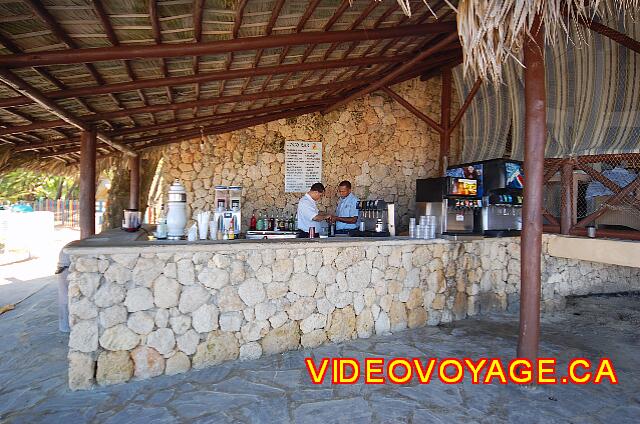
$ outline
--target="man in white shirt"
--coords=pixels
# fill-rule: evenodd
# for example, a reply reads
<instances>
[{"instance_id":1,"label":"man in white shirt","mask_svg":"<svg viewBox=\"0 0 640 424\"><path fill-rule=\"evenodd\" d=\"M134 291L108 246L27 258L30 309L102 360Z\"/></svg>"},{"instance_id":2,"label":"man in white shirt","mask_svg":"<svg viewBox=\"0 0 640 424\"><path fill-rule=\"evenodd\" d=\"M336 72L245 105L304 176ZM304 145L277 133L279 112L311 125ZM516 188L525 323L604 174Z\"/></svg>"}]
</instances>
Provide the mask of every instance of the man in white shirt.
<instances>
[{"instance_id":1,"label":"man in white shirt","mask_svg":"<svg viewBox=\"0 0 640 424\"><path fill-rule=\"evenodd\" d=\"M324 194L325 189L322 183L314 183L307 194L300 199L297 210L298 229L308 236L308 232L311 227L316 228L316 234L319 235L319 222L323 221L331 217L327 214L320 214L316 202L320 200Z\"/></svg>"}]
</instances>

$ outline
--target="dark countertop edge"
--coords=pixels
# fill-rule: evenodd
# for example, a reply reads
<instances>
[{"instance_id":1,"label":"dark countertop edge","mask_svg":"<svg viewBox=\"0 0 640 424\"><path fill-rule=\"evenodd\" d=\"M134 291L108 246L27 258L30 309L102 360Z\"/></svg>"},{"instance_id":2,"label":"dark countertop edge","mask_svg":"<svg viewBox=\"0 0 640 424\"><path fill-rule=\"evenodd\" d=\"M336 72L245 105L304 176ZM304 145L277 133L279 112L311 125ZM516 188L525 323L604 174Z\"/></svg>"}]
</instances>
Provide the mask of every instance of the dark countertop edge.
<instances>
[{"instance_id":1,"label":"dark countertop edge","mask_svg":"<svg viewBox=\"0 0 640 424\"><path fill-rule=\"evenodd\" d=\"M476 241L504 240L505 238L467 240L423 239L416 239L405 236L381 237L339 237L308 239L303 238L295 239L258 240L239 239L231 241L225 240L199 240L191 242L186 240L138 240L147 230L135 232L126 232L119 229L112 229L85 239L72 242L65 246L64 251L69 254L78 254L133 253L137 251L166 251L178 247L182 250L193 251L205 251L209 250L224 251L276 248L308 248L312 246L325 247L350 245L365 246L370 244L381 245L429 244Z\"/></svg>"}]
</instances>

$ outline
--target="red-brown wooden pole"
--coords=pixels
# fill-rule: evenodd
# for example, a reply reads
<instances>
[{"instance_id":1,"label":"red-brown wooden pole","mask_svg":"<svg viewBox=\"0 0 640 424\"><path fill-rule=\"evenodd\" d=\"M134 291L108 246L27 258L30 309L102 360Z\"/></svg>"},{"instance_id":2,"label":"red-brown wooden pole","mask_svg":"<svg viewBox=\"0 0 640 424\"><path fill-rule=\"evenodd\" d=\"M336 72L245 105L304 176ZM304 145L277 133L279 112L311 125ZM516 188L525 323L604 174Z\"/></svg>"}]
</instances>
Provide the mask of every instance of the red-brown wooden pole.
<instances>
[{"instance_id":1,"label":"red-brown wooden pole","mask_svg":"<svg viewBox=\"0 0 640 424\"><path fill-rule=\"evenodd\" d=\"M561 234L568 235L573 224L573 198L572 194L573 190L573 164L571 160L567 160L562 164L561 173L561 188L562 192L561 197L561 218L560 222L561 230Z\"/></svg>"},{"instance_id":2,"label":"red-brown wooden pole","mask_svg":"<svg viewBox=\"0 0 640 424\"><path fill-rule=\"evenodd\" d=\"M130 174L130 186L129 209L139 209L140 199L139 193L140 191L140 155L129 158Z\"/></svg>"},{"instance_id":3,"label":"red-brown wooden pole","mask_svg":"<svg viewBox=\"0 0 640 424\"><path fill-rule=\"evenodd\" d=\"M524 47L525 115L524 173L528 177L524 189L523 221L521 237L521 276L519 337L517 350L518 356L535 360L538 354L540 327L540 306L542 227L543 223L541 214L543 195L544 159L546 136L546 107L544 53L544 30L538 15L534 21L531 38L527 40Z\"/></svg>"},{"instance_id":4,"label":"red-brown wooden pole","mask_svg":"<svg viewBox=\"0 0 640 424\"><path fill-rule=\"evenodd\" d=\"M445 175L447 166L449 165L451 132L450 128L451 124L450 118L451 112L451 87L452 79L451 68L446 67L442 70L441 105L441 114L440 125L443 130L440 134L440 143L439 168L441 175Z\"/></svg>"},{"instance_id":5,"label":"red-brown wooden pole","mask_svg":"<svg viewBox=\"0 0 640 424\"><path fill-rule=\"evenodd\" d=\"M313 44L342 43L357 41L365 41L437 34L450 34L456 31L456 22L436 22L417 25L406 25L377 29L342 31L314 31L254 37L243 37L235 39L213 41L197 43L168 43L145 45L122 45L114 47L87 48L71 50L52 50L44 52L4 55L0 56L0 68L17 68L29 66L40 66L84 63L89 62L195 56L201 56L260 49L278 48L290 46Z\"/></svg>"},{"instance_id":6,"label":"red-brown wooden pole","mask_svg":"<svg viewBox=\"0 0 640 424\"><path fill-rule=\"evenodd\" d=\"M80 178L80 200L79 204L80 226L80 238L83 239L95 234L95 219L96 169L96 137L97 133L95 128L91 128L90 130L81 132Z\"/></svg>"}]
</instances>

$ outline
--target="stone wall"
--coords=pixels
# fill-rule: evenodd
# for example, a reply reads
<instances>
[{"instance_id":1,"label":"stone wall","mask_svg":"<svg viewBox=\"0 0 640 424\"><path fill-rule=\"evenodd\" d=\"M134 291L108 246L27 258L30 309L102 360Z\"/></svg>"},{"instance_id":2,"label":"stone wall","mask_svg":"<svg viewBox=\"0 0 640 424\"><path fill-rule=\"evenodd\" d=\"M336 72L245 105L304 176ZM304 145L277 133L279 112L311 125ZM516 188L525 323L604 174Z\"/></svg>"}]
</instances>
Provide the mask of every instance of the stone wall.
<instances>
[{"instance_id":1,"label":"stone wall","mask_svg":"<svg viewBox=\"0 0 640 424\"><path fill-rule=\"evenodd\" d=\"M254 243L230 244L192 244L176 250L175 246L130 247L104 254L70 251L69 295L71 332L69 342L69 384L72 389L81 389L167 374L171 375L236 359L250 359L284 351L399 331L424 325L437 325L487 311L517 309L519 284L519 239L488 239L470 242L406 239L372 243L367 241ZM563 307L565 295L640 289L640 270L544 257L543 306L547 311Z\"/></svg>"},{"instance_id":2,"label":"stone wall","mask_svg":"<svg viewBox=\"0 0 640 424\"><path fill-rule=\"evenodd\" d=\"M321 203L321 209L334 210L337 200L336 185L345 178L354 184L354 193L361 198L383 198L389 201L397 201L400 226L408 226L408 217L414 216L415 179L436 176L439 151L439 135L426 124L382 92L376 92L324 116L318 113L278 121L208 138L204 144L198 139L168 146L164 150L164 184L165 188L175 177L183 180L188 192L188 201L192 214L204 209L211 209L214 202L213 185L240 185L244 187L243 223L246 227L253 211L285 210L293 214L302 193L284 193L284 141L323 141L323 183L328 187L327 196ZM441 81L438 77L422 83L417 79L394 86L394 90L424 113L439 122ZM452 151L455 157L459 149L457 131L452 137ZM454 95L452 111L458 111L457 96Z\"/></svg>"}]
</instances>

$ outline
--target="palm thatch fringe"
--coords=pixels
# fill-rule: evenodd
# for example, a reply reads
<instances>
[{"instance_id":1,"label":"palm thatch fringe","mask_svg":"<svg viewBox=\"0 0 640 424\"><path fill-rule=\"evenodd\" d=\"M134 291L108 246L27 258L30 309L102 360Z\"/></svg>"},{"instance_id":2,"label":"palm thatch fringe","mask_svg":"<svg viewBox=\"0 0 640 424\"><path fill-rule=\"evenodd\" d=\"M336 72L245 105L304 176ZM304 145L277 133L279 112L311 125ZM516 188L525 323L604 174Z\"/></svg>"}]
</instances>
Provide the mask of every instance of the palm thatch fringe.
<instances>
[{"instance_id":1,"label":"palm thatch fringe","mask_svg":"<svg viewBox=\"0 0 640 424\"><path fill-rule=\"evenodd\" d=\"M578 45L583 44L586 38L581 22L623 14L635 15L640 9L640 0L481 0L460 0L456 9L449 1L445 1L457 14L457 26L464 57L464 75L471 73L474 79L478 77L498 83L502 83L502 66L509 60L514 60L522 65L519 59L524 44L528 37L539 29L533 27L535 18L539 14L545 27L545 43L554 44L563 38ZM405 14L411 15L408 0L397 0ZM569 39L570 29L575 29L578 35L577 39Z\"/></svg>"},{"instance_id":2,"label":"palm thatch fringe","mask_svg":"<svg viewBox=\"0 0 640 424\"><path fill-rule=\"evenodd\" d=\"M15 153L13 147L5 145L0 147L0 176L17 169L22 169L44 174L67 176L73 176L77 177L79 172L79 162L68 162L58 157L50 157L42 158L40 153L30 151ZM115 156L109 156L97 159L96 170L99 175L103 170L108 169L123 155L119 154Z\"/></svg>"}]
</instances>

